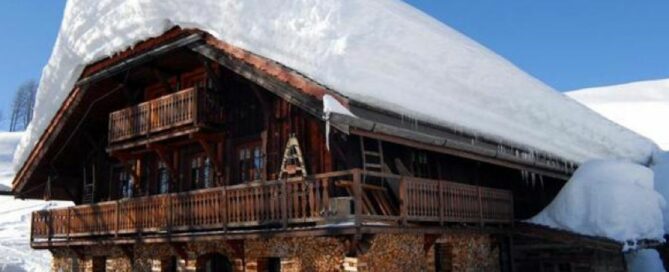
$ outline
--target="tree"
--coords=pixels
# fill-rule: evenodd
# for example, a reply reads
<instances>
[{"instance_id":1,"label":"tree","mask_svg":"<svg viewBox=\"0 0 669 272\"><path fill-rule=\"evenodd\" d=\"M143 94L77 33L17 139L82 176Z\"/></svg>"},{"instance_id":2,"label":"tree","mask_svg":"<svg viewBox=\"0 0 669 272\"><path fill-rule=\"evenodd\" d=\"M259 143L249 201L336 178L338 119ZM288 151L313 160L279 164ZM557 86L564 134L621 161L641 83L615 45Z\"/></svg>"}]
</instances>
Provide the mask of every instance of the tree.
<instances>
[{"instance_id":1,"label":"tree","mask_svg":"<svg viewBox=\"0 0 669 272\"><path fill-rule=\"evenodd\" d=\"M33 117L33 113L37 88L38 88L38 84L33 80L29 80L21 85L17 90L14 97L11 107L10 127L10 131L14 131L25 130Z\"/></svg>"}]
</instances>

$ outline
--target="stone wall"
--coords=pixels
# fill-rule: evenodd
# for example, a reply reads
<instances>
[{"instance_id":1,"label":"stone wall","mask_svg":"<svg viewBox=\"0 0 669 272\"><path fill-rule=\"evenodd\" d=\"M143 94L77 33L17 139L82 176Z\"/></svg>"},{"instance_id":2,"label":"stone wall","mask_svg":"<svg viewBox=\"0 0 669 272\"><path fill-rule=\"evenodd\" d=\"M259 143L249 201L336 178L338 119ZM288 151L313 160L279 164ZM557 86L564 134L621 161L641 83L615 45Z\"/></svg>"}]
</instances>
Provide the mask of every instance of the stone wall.
<instances>
[{"instance_id":1,"label":"stone wall","mask_svg":"<svg viewBox=\"0 0 669 272\"><path fill-rule=\"evenodd\" d=\"M265 270L271 260L280 262L281 271L293 272L302 271L377 271L381 272L404 271L434 271L434 243L450 243L453 247L453 271L498 271L498 249L492 246L492 239L486 234L454 234L437 237L418 234L380 234L367 236L356 246L357 255L347 256L352 242L345 237L303 237L256 239L241 241L227 241L197 242L174 244L139 244L124 248L111 246L107 247L89 247L81 249L77 252L67 249L54 251L53 271L69 271L78 266L80 271L92 271L94 257L105 256L107 271L118 271L159 272L166 261L173 257L177 259L177 271L196 271L199 256L216 252L226 256L232 265L233 271L258 272Z\"/></svg>"}]
</instances>

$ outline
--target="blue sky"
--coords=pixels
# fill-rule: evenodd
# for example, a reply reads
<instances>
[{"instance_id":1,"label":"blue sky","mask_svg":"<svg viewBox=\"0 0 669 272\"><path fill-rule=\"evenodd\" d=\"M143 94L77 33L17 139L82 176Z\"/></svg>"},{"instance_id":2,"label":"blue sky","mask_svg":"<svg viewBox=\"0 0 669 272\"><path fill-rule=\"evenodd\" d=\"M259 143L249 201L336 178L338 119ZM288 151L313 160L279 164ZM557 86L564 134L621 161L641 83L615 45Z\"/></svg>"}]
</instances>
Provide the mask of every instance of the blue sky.
<instances>
[{"instance_id":1,"label":"blue sky","mask_svg":"<svg viewBox=\"0 0 669 272\"><path fill-rule=\"evenodd\" d=\"M561 91L593 86L607 85L642 80L669 78L669 1L663 0L586 0L514 0L510 1L488 0L406 0L411 4L463 33L508 59L532 75ZM48 59L59 28L65 0L6 0L0 2L0 24L3 30L3 41L0 45L0 108L7 120L9 105L15 89L25 80L38 79ZM0 127L6 127L6 121Z\"/></svg>"}]
</instances>

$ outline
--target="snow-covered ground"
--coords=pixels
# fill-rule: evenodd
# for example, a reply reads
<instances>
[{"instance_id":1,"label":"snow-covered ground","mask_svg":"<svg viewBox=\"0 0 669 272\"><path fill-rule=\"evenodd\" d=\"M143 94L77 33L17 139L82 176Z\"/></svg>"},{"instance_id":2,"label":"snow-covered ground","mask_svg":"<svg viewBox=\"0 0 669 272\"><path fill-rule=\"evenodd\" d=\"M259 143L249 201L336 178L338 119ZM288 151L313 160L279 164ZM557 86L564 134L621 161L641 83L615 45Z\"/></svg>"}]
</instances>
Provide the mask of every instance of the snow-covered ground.
<instances>
[{"instance_id":1,"label":"snow-covered ground","mask_svg":"<svg viewBox=\"0 0 669 272\"><path fill-rule=\"evenodd\" d=\"M669 150L669 79L647 81L635 82L626 84L591 88L584 89L568 92L567 95L582 103L605 117L626 127L656 142L662 149Z\"/></svg>"},{"instance_id":2,"label":"snow-covered ground","mask_svg":"<svg viewBox=\"0 0 669 272\"><path fill-rule=\"evenodd\" d=\"M50 271L51 255L49 251L43 250L32 250L29 245L31 212L38 210L68 205L66 203L58 202L49 202L32 200L28 201L16 200L11 197L0 197L0 271L7 272L33 271L35 272Z\"/></svg>"},{"instance_id":3,"label":"snow-covered ground","mask_svg":"<svg viewBox=\"0 0 669 272\"><path fill-rule=\"evenodd\" d=\"M48 251L36 251L31 249L29 243L31 212L38 210L57 207L62 207L70 205L68 202L48 202L36 200L18 200L8 196L0 196L0 272L13 272L32 271L36 272L49 271L50 267L51 256ZM14 151L22 133L18 132L11 133L7 132L0 132L0 187L4 186L8 189L14 175L13 168L11 164Z\"/></svg>"},{"instance_id":4,"label":"snow-covered ground","mask_svg":"<svg viewBox=\"0 0 669 272\"><path fill-rule=\"evenodd\" d=\"M578 162L598 158L624 158L639 162L647 161L656 146L646 139L602 117L522 71L508 61L457 31L399 0L334 1L330 0L287 1L283 0L112 0L104 1L70 0L67 4L60 32L50 60L43 72L37 96L35 112L36 119L31 123L16 155L15 166L20 167L70 91L86 65L124 50L143 40L154 37L175 26L201 29L226 42L283 64L327 86L346 97L403 114L409 119L413 118L453 127L479 136L524 146L536 152L547 152Z\"/></svg>"}]
</instances>

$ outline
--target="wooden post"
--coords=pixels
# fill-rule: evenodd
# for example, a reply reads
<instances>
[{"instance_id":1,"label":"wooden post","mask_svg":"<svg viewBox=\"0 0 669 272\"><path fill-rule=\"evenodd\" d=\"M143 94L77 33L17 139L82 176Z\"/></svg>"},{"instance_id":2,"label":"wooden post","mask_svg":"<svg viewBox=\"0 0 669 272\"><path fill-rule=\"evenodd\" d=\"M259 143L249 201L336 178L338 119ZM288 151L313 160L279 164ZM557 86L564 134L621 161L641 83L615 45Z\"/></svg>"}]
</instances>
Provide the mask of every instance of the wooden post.
<instances>
[{"instance_id":1,"label":"wooden post","mask_svg":"<svg viewBox=\"0 0 669 272\"><path fill-rule=\"evenodd\" d=\"M407 225L408 208L407 191L407 185L404 176L401 176L399 180L399 194L400 214L401 224L403 225Z\"/></svg>"},{"instance_id":2,"label":"wooden post","mask_svg":"<svg viewBox=\"0 0 669 272\"><path fill-rule=\"evenodd\" d=\"M227 217L228 213L228 206L227 191L225 186L223 187L222 188L222 201L221 205L222 205L221 209L222 213L222 222L224 231L227 231L228 219Z\"/></svg>"},{"instance_id":3,"label":"wooden post","mask_svg":"<svg viewBox=\"0 0 669 272\"><path fill-rule=\"evenodd\" d=\"M192 103L193 107L192 109L193 111L192 113L193 123L197 125L200 125L201 123L199 111L200 96L202 92L200 88L195 87L193 90L193 96L194 103Z\"/></svg>"},{"instance_id":4,"label":"wooden post","mask_svg":"<svg viewBox=\"0 0 669 272\"><path fill-rule=\"evenodd\" d=\"M51 243L52 237L52 227L53 223L52 216L52 211L50 210L48 211L47 212L48 216L46 217L48 218L47 223L48 221L47 228L47 239L49 243Z\"/></svg>"},{"instance_id":5,"label":"wooden post","mask_svg":"<svg viewBox=\"0 0 669 272\"><path fill-rule=\"evenodd\" d=\"M482 227L484 225L483 216L482 196L481 190L481 186L477 186L478 201L479 211L479 222Z\"/></svg>"},{"instance_id":6,"label":"wooden post","mask_svg":"<svg viewBox=\"0 0 669 272\"><path fill-rule=\"evenodd\" d=\"M116 219L115 226L115 236L118 237L120 225L120 201L118 200L116 201L115 210Z\"/></svg>"},{"instance_id":7,"label":"wooden post","mask_svg":"<svg viewBox=\"0 0 669 272\"><path fill-rule=\"evenodd\" d=\"M359 228L361 226L362 204L362 199L361 176L361 169L352 169L353 177L353 182L354 200L355 214L354 218L354 222L355 226Z\"/></svg>"},{"instance_id":8,"label":"wooden post","mask_svg":"<svg viewBox=\"0 0 669 272\"><path fill-rule=\"evenodd\" d=\"M445 225L444 224L444 213L445 207L444 207L446 202L444 198L444 183L441 181L437 181L438 183L438 194L437 192L438 197L439 213L439 221L441 226Z\"/></svg>"},{"instance_id":9,"label":"wooden post","mask_svg":"<svg viewBox=\"0 0 669 272\"><path fill-rule=\"evenodd\" d=\"M168 232L168 236L172 237L171 236L173 230L174 224L174 212L173 198L177 196L177 194L172 195L168 194L167 197L167 202L166 206L167 212L167 221L166 223Z\"/></svg>"},{"instance_id":10,"label":"wooden post","mask_svg":"<svg viewBox=\"0 0 669 272\"><path fill-rule=\"evenodd\" d=\"M67 212L67 239L65 240L69 241L70 240L71 226L71 212L72 208L70 207L68 207Z\"/></svg>"},{"instance_id":11,"label":"wooden post","mask_svg":"<svg viewBox=\"0 0 669 272\"><path fill-rule=\"evenodd\" d=\"M31 225L30 229L31 229L30 235L30 239L31 245L34 240L35 228L36 228L35 224L36 220L36 215L40 214L36 211L33 211L31 215Z\"/></svg>"},{"instance_id":12,"label":"wooden post","mask_svg":"<svg viewBox=\"0 0 669 272\"><path fill-rule=\"evenodd\" d=\"M287 195L287 190L286 185L287 187L287 180L282 178L281 183L281 195L282 193L281 200L281 206L282 220L283 228L286 229L288 224L287 211L287 200L288 202Z\"/></svg>"}]
</instances>

